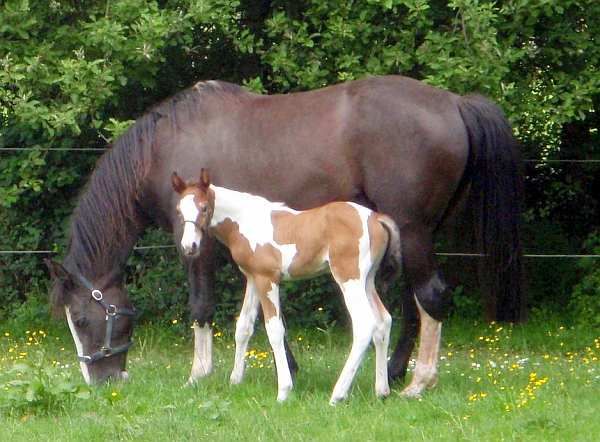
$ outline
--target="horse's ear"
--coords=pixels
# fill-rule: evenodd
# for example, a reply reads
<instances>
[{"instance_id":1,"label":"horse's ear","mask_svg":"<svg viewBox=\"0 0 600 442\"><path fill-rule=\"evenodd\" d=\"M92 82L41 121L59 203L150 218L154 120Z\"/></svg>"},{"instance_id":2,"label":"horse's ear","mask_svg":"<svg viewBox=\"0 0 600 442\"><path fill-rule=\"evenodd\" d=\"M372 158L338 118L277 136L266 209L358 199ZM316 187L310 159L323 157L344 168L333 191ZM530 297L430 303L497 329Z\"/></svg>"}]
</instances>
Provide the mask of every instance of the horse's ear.
<instances>
[{"instance_id":1,"label":"horse's ear","mask_svg":"<svg viewBox=\"0 0 600 442\"><path fill-rule=\"evenodd\" d=\"M171 176L171 181L173 189L178 193L182 193L185 190L186 186L185 182L178 176L176 172L173 172Z\"/></svg>"},{"instance_id":2,"label":"horse's ear","mask_svg":"<svg viewBox=\"0 0 600 442\"><path fill-rule=\"evenodd\" d=\"M74 281L72 276L60 263L53 261L49 259L44 259L44 261L49 270L51 276L53 280L60 282L65 286L74 285Z\"/></svg>"},{"instance_id":3,"label":"horse's ear","mask_svg":"<svg viewBox=\"0 0 600 442\"><path fill-rule=\"evenodd\" d=\"M210 175L208 169L202 168L200 174L200 185L206 189L210 186Z\"/></svg>"},{"instance_id":4,"label":"horse's ear","mask_svg":"<svg viewBox=\"0 0 600 442\"><path fill-rule=\"evenodd\" d=\"M59 317L62 315L64 306L69 304L70 295L69 291L75 286L72 275L60 264L49 259L44 259L44 261L49 270L52 279L54 283L50 293L50 297L51 311L54 317Z\"/></svg>"}]
</instances>

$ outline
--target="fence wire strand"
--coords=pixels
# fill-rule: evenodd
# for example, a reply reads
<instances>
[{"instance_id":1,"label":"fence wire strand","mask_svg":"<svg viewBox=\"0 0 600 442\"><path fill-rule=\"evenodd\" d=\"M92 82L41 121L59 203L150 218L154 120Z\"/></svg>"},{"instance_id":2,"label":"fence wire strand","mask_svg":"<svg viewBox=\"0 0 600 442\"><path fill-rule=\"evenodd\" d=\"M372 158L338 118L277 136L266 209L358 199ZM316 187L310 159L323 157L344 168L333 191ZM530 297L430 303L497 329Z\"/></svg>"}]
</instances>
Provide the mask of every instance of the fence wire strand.
<instances>
[{"instance_id":1,"label":"fence wire strand","mask_svg":"<svg viewBox=\"0 0 600 442\"><path fill-rule=\"evenodd\" d=\"M595 258L600 258L600 255L588 254L538 254L526 253L522 255L525 258L531 258L535 259L542 258L554 258L563 259L568 258L572 259ZM57 254L58 252L51 250L0 250L0 255L16 255L39 254ZM435 256L452 257L461 257L478 258L483 257L486 255L479 253L455 252L436 252ZM148 246L138 246L134 247L134 251L139 251L161 249L173 249L177 247L174 245L150 245Z\"/></svg>"},{"instance_id":2,"label":"fence wire strand","mask_svg":"<svg viewBox=\"0 0 600 442\"><path fill-rule=\"evenodd\" d=\"M111 148L43 148L33 147L15 148L0 148L0 153L5 152L34 151L66 151L89 152L101 152L109 150ZM600 159L523 159L522 162L527 163L547 164L554 163L576 163L583 164L587 163L596 164L600 163ZM600 258L600 255L584 254L523 254L523 258L569 258L573 259L594 258ZM16 255L39 254L54 254L58 252L50 250L0 250L0 255ZM485 255L478 253L446 252L439 252L434 255L446 257L482 257ZM133 250L146 250L176 248L176 245L153 245L149 246L136 246Z\"/></svg>"},{"instance_id":3,"label":"fence wire strand","mask_svg":"<svg viewBox=\"0 0 600 442\"><path fill-rule=\"evenodd\" d=\"M11 147L0 148L0 153L5 152L34 151L58 151L99 152L110 150L110 148L54 148L32 147L15 148ZM523 159L522 162L527 163L549 164L552 163L582 163L580 164L589 163L596 164L600 163L600 159Z\"/></svg>"}]
</instances>

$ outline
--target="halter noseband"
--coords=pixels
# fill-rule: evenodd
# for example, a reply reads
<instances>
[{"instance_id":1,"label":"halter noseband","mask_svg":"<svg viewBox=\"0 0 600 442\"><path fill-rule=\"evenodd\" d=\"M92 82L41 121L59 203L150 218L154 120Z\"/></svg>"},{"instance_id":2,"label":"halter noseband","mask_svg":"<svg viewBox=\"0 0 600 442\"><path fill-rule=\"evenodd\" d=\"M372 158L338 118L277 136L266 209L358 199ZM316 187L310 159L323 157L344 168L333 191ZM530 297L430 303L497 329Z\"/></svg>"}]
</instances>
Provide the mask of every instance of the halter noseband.
<instances>
[{"instance_id":1,"label":"halter noseband","mask_svg":"<svg viewBox=\"0 0 600 442\"><path fill-rule=\"evenodd\" d=\"M208 228L207 226L203 226L198 223L198 222L190 220L183 220L183 224L185 225L185 223L190 223L194 225L196 229L198 229L200 232L205 233L207 232Z\"/></svg>"},{"instance_id":2,"label":"halter noseband","mask_svg":"<svg viewBox=\"0 0 600 442\"><path fill-rule=\"evenodd\" d=\"M102 292L94 287L84 276L78 273L78 277L83 286L90 290L92 299L98 303L105 311L106 329L104 343L100 350L90 355L78 355L78 360L83 363L90 364L96 361L115 355L126 352L134 343L131 339L125 344L115 347L111 347L112 332L115 319L119 316L135 316L136 313L134 309L123 308L119 308L113 304L108 304L104 301Z\"/></svg>"}]
</instances>

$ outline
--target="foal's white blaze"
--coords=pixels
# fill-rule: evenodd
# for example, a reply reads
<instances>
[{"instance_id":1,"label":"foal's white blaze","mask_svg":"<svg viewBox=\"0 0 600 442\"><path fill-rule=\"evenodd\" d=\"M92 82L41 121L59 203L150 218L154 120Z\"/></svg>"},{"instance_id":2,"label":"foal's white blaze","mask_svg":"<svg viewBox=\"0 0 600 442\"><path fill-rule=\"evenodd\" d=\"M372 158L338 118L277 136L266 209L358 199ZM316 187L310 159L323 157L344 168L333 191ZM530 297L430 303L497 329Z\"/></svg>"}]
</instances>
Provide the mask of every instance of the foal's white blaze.
<instances>
[{"instance_id":1,"label":"foal's white blaze","mask_svg":"<svg viewBox=\"0 0 600 442\"><path fill-rule=\"evenodd\" d=\"M201 235L200 233L193 223L195 223L199 214L199 210L194 201L194 195L190 194L182 198L179 204L179 209L183 217L184 221L192 221L184 223L184 229L181 241L181 246L185 253L191 253L194 249L193 245L196 245L195 250L199 247L201 239Z\"/></svg>"},{"instance_id":2,"label":"foal's white blaze","mask_svg":"<svg viewBox=\"0 0 600 442\"><path fill-rule=\"evenodd\" d=\"M213 365L212 362L212 338L213 336L211 327L206 323L202 328L196 321L193 323L194 335L194 354L191 374L187 384L192 384L199 378L206 376L212 372Z\"/></svg>"},{"instance_id":3,"label":"foal's white blaze","mask_svg":"<svg viewBox=\"0 0 600 442\"><path fill-rule=\"evenodd\" d=\"M83 356L83 346L81 341L78 336L77 332L70 313L69 307L65 305L65 310L68 324L75 344L78 356ZM87 384L91 384L91 379L89 371L89 368L86 363L80 362L81 371L85 381Z\"/></svg>"}]
</instances>

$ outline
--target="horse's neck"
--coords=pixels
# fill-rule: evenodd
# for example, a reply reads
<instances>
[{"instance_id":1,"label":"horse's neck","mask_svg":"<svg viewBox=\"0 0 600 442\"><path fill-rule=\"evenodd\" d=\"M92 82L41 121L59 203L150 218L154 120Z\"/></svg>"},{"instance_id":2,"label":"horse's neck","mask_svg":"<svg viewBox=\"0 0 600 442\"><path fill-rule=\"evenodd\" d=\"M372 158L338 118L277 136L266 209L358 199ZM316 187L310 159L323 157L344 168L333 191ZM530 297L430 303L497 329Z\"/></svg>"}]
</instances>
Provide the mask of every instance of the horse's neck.
<instances>
[{"instance_id":1,"label":"horse's neck","mask_svg":"<svg viewBox=\"0 0 600 442\"><path fill-rule=\"evenodd\" d=\"M90 247L89 242L79 237L71 238L70 246L64 262L65 267L70 271L79 273L83 276L89 279L94 279L99 278L112 280L119 280L122 276L125 264L143 230L142 226L129 224L125 230L121 232L120 242L105 243L103 247Z\"/></svg>"},{"instance_id":2,"label":"horse's neck","mask_svg":"<svg viewBox=\"0 0 600 442\"><path fill-rule=\"evenodd\" d=\"M215 193L215 200L214 211L211 222L211 227L214 227L228 218L239 225L251 223L253 219L264 219L264 217L270 217L272 210L291 210L281 203L276 202L272 202L262 197L213 185L211 186Z\"/></svg>"}]
</instances>

